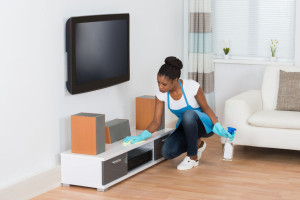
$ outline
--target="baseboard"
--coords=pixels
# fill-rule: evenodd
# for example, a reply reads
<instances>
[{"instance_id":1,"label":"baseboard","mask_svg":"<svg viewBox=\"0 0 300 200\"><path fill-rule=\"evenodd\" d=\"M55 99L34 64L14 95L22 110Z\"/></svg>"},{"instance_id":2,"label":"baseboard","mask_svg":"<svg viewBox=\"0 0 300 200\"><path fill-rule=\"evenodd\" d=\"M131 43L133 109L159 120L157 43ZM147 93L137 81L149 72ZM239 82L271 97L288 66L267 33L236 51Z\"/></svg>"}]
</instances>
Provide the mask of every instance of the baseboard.
<instances>
[{"instance_id":1,"label":"baseboard","mask_svg":"<svg viewBox=\"0 0 300 200\"><path fill-rule=\"evenodd\" d=\"M60 165L53 168L52 169L42 173L20 182L10 186L1 190L0 191L0 199L11 200L27 200L37 196L51 190L60 186L61 184L61 170Z\"/></svg>"}]
</instances>

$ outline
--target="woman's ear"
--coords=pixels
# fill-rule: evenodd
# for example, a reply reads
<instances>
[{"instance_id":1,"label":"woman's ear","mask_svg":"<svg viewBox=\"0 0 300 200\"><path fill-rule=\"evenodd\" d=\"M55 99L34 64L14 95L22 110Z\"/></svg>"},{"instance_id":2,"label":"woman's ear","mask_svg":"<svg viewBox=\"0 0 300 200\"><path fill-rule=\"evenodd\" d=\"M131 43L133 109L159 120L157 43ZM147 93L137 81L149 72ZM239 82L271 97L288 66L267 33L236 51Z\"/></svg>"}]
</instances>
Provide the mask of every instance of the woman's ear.
<instances>
[{"instance_id":1,"label":"woman's ear","mask_svg":"<svg viewBox=\"0 0 300 200\"><path fill-rule=\"evenodd\" d=\"M176 79L172 80L171 78L171 83L173 86L175 82L176 84Z\"/></svg>"},{"instance_id":2,"label":"woman's ear","mask_svg":"<svg viewBox=\"0 0 300 200\"><path fill-rule=\"evenodd\" d=\"M175 86L178 81L178 78L177 78L173 80L172 81L172 85Z\"/></svg>"}]
</instances>

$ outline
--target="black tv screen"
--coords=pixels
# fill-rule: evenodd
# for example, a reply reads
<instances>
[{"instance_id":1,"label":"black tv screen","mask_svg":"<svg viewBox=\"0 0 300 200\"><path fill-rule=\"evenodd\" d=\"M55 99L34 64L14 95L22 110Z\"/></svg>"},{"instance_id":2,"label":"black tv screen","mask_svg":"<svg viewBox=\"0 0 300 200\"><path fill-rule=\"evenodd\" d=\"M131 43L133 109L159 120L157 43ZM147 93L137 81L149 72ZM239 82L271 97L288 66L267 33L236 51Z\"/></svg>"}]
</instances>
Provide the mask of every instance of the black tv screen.
<instances>
[{"instance_id":1,"label":"black tv screen","mask_svg":"<svg viewBox=\"0 0 300 200\"><path fill-rule=\"evenodd\" d=\"M116 14L114 15L102 15L92 16L72 17L67 22L67 43L68 65L68 74L67 89L72 94L76 94L99 89L121 83L129 80L130 76L129 65L129 14Z\"/></svg>"}]
</instances>

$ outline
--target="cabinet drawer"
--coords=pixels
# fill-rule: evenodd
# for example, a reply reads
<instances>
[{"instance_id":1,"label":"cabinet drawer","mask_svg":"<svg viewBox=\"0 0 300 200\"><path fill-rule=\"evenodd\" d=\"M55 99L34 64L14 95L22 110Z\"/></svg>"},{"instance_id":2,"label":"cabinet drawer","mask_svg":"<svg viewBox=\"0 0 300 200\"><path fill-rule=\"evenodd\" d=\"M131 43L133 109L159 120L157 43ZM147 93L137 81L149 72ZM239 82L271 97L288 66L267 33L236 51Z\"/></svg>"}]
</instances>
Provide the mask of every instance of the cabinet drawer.
<instances>
[{"instance_id":1,"label":"cabinet drawer","mask_svg":"<svg viewBox=\"0 0 300 200\"><path fill-rule=\"evenodd\" d=\"M162 152L161 154L162 147L164 143L164 141L169 135L170 134L166 135L160 138L155 140L154 143L154 160L157 160L161 158L162 156Z\"/></svg>"},{"instance_id":2,"label":"cabinet drawer","mask_svg":"<svg viewBox=\"0 0 300 200\"><path fill-rule=\"evenodd\" d=\"M103 162L102 173L102 185L108 184L109 183L127 174L127 155L125 152L124 154L117 156L109 160Z\"/></svg>"}]
</instances>

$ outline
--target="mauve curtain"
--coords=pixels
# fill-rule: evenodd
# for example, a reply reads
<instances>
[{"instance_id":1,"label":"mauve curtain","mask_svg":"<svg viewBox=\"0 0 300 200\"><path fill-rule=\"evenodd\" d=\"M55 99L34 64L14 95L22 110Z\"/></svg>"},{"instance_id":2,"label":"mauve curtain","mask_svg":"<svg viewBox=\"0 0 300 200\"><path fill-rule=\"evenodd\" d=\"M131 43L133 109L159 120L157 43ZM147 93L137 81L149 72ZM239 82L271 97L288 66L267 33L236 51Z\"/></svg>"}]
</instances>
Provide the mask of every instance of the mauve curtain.
<instances>
[{"instance_id":1,"label":"mauve curtain","mask_svg":"<svg viewBox=\"0 0 300 200\"><path fill-rule=\"evenodd\" d=\"M189 48L188 53L189 61L188 78L199 82L205 94L207 102L212 109L215 110L214 80L214 66L213 62L212 39L211 13L211 0L189 0Z\"/></svg>"}]
</instances>

